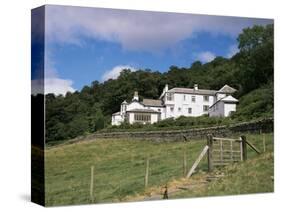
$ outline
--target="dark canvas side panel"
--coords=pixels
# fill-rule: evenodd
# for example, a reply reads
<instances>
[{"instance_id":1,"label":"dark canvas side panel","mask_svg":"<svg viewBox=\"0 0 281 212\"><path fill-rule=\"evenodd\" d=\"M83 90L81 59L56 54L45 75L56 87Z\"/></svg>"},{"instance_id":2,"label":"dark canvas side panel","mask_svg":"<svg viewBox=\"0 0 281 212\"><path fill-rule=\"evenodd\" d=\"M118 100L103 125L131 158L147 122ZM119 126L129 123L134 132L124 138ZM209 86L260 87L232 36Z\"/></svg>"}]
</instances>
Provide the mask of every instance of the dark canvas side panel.
<instances>
[{"instance_id":1,"label":"dark canvas side panel","mask_svg":"<svg viewBox=\"0 0 281 212\"><path fill-rule=\"evenodd\" d=\"M36 8L31 11L31 85L32 89L31 100L31 155L31 201L41 205L45 205L45 188L44 165L44 149L45 143L44 120L44 61L45 39L45 8L44 6Z\"/></svg>"}]
</instances>

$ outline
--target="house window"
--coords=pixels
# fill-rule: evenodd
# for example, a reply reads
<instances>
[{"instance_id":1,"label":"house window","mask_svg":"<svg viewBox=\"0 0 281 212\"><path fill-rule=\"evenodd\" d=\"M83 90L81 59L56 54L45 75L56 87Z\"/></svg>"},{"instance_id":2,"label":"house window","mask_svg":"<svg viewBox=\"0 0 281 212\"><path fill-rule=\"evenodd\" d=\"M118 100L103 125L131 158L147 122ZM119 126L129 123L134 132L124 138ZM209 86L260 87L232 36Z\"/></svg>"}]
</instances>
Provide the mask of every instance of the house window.
<instances>
[{"instance_id":1,"label":"house window","mask_svg":"<svg viewBox=\"0 0 281 212\"><path fill-rule=\"evenodd\" d=\"M161 109L158 109L159 112L161 112Z\"/></svg>"},{"instance_id":2,"label":"house window","mask_svg":"<svg viewBox=\"0 0 281 212\"><path fill-rule=\"evenodd\" d=\"M209 110L209 106L207 105L203 105L203 111L206 112Z\"/></svg>"},{"instance_id":3,"label":"house window","mask_svg":"<svg viewBox=\"0 0 281 212\"><path fill-rule=\"evenodd\" d=\"M204 101L208 102L209 100L209 96L204 96Z\"/></svg>"},{"instance_id":4,"label":"house window","mask_svg":"<svg viewBox=\"0 0 281 212\"><path fill-rule=\"evenodd\" d=\"M192 108L188 108L188 113L191 114L192 114Z\"/></svg>"},{"instance_id":5,"label":"house window","mask_svg":"<svg viewBox=\"0 0 281 212\"><path fill-rule=\"evenodd\" d=\"M173 112L174 112L174 107L170 107L170 111Z\"/></svg>"},{"instance_id":6,"label":"house window","mask_svg":"<svg viewBox=\"0 0 281 212\"><path fill-rule=\"evenodd\" d=\"M178 110L178 112L181 112L181 107L179 107Z\"/></svg>"},{"instance_id":7,"label":"house window","mask_svg":"<svg viewBox=\"0 0 281 212\"><path fill-rule=\"evenodd\" d=\"M192 96L192 102L196 102L196 96Z\"/></svg>"},{"instance_id":8,"label":"house window","mask_svg":"<svg viewBox=\"0 0 281 212\"><path fill-rule=\"evenodd\" d=\"M183 95L183 100L186 101L186 95Z\"/></svg>"},{"instance_id":9,"label":"house window","mask_svg":"<svg viewBox=\"0 0 281 212\"><path fill-rule=\"evenodd\" d=\"M143 113L135 113L134 116L134 120L137 122L150 122L151 120L151 114Z\"/></svg>"},{"instance_id":10,"label":"house window","mask_svg":"<svg viewBox=\"0 0 281 212\"><path fill-rule=\"evenodd\" d=\"M167 93L167 101L173 101L174 97L173 93Z\"/></svg>"}]
</instances>

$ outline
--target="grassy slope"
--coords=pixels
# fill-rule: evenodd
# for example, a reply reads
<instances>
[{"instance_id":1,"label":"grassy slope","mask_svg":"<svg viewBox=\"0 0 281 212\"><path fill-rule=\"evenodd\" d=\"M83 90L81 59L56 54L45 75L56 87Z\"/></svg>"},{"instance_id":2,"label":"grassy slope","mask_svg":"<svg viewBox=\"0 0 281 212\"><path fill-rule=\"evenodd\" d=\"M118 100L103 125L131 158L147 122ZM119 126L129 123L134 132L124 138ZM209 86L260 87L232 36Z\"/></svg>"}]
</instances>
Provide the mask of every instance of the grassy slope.
<instances>
[{"instance_id":1,"label":"grassy slope","mask_svg":"<svg viewBox=\"0 0 281 212\"><path fill-rule=\"evenodd\" d=\"M274 173L273 152L268 152L260 155L253 159L250 159L244 163L239 163L226 167L222 170L225 175L224 177L219 179L199 188L194 189L190 189L178 192L169 196L172 198L195 197L208 196L214 196L231 195L244 194L259 193L274 192L274 184L273 179Z\"/></svg>"},{"instance_id":2,"label":"grassy slope","mask_svg":"<svg viewBox=\"0 0 281 212\"><path fill-rule=\"evenodd\" d=\"M77 204L90 203L89 193L90 177L90 167L95 164L95 194L96 198L95 202L111 202L122 201L128 196L140 194L145 192L144 185L145 157L150 156L150 167L149 186L159 186L169 181L183 177L183 150L187 149L188 165L190 167L206 143L205 140L192 141L187 144L182 142L164 143L160 143L145 141L119 140L99 140L92 142L86 142L67 145L63 145L46 150L45 176L46 182L46 205L56 205ZM261 149L261 136L247 135L247 138ZM273 147L272 142L272 133L266 136L268 150L272 151ZM207 162L205 157L198 169L206 171ZM250 190L245 193L258 192L263 189L258 186L255 190ZM256 157L255 153L249 150L249 158ZM215 192L212 194L221 194Z\"/></svg>"}]
</instances>

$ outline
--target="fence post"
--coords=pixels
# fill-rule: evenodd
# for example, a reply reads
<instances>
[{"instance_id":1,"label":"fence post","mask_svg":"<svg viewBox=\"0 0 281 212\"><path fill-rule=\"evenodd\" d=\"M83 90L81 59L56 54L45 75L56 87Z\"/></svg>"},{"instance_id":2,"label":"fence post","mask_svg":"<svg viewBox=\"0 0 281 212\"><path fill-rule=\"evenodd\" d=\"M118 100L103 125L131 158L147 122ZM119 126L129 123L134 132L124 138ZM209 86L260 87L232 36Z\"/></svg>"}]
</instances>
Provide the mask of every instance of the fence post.
<instances>
[{"instance_id":1,"label":"fence post","mask_svg":"<svg viewBox=\"0 0 281 212\"><path fill-rule=\"evenodd\" d=\"M145 189L148 185L149 173L149 158L146 159L146 163L145 178Z\"/></svg>"},{"instance_id":2,"label":"fence post","mask_svg":"<svg viewBox=\"0 0 281 212\"><path fill-rule=\"evenodd\" d=\"M266 144L265 137L265 133L263 133L263 149L265 153L266 151Z\"/></svg>"},{"instance_id":3,"label":"fence post","mask_svg":"<svg viewBox=\"0 0 281 212\"><path fill-rule=\"evenodd\" d=\"M245 136L241 136L242 147L243 161L247 160L247 146L246 137Z\"/></svg>"},{"instance_id":4,"label":"fence post","mask_svg":"<svg viewBox=\"0 0 281 212\"><path fill-rule=\"evenodd\" d=\"M185 176L187 172L187 162L186 159L187 161L186 154L186 150L184 147L183 156L183 175Z\"/></svg>"},{"instance_id":5,"label":"fence post","mask_svg":"<svg viewBox=\"0 0 281 212\"><path fill-rule=\"evenodd\" d=\"M163 195L163 199L168 199L168 185L166 184L165 188L164 186L165 189Z\"/></svg>"},{"instance_id":6,"label":"fence post","mask_svg":"<svg viewBox=\"0 0 281 212\"><path fill-rule=\"evenodd\" d=\"M94 202L94 171L95 167L93 166L91 166L91 174L90 189L90 197L92 202Z\"/></svg>"},{"instance_id":7,"label":"fence post","mask_svg":"<svg viewBox=\"0 0 281 212\"><path fill-rule=\"evenodd\" d=\"M200 162L207 152L209 148L209 147L207 144L203 149L199 156L198 157L195 161L188 173L186 177L187 178L188 178L192 175L194 171L197 167Z\"/></svg>"},{"instance_id":8,"label":"fence post","mask_svg":"<svg viewBox=\"0 0 281 212\"><path fill-rule=\"evenodd\" d=\"M213 145L213 137L212 135L208 135L207 138L207 144L209 148L208 149L208 153L207 151L208 157L207 155L208 161L208 170L210 173L213 169L212 153Z\"/></svg>"}]
</instances>

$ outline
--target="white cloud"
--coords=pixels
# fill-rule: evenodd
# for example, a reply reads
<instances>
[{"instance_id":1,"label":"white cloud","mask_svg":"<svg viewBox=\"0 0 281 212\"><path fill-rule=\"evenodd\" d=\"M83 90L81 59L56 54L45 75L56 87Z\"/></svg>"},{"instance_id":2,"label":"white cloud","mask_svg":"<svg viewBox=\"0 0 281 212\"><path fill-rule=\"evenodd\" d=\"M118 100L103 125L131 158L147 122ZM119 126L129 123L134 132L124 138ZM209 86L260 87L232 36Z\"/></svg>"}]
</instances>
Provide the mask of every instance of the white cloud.
<instances>
[{"instance_id":1,"label":"white cloud","mask_svg":"<svg viewBox=\"0 0 281 212\"><path fill-rule=\"evenodd\" d=\"M45 58L44 79L43 76L36 77L36 78L32 80L32 94L45 93L43 94L55 93L53 94L57 95L61 94L64 95L68 92L74 92L75 90L72 85L73 81L69 79L63 79L58 76L57 71L55 67L55 63L51 56L51 55L50 51L47 51ZM38 73L42 73L42 71L38 71ZM44 88L43 90L43 86L44 84Z\"/></svg>"},{"instance_id":2,"label":"white cloud","mask_svg":"<svg viewBox=\"0 0 281 212\"><path fill-rule=\"evenodd\" d=\"M237 46L238 45L231 45L228 50L228 53L226 55L227 58L231 58L233 56L237 53L239 52L239 50Z\"/></svg>"},{"instance_id":3,"label":"white cloud","mask_svg":"<svg viewBox=\"0 0 281 212\"><path fill-rule=\"evenodd\" d=\"M61 95L65 95L68 92L73 92L76 90L72 88L72 83L74 83L70 80L66 80L57 78L48 78L50 79L45 79L44 90L44 94L47 94L52 93L56 95L63 94ZM35 94L33 95L40 93L42 94L43 92L43 80L41 79L35 79L37 80L32 80L32 94Z\"/></svg>"},{"instance_id":4,"label":"white cloud","mask_svg":"<svg viewBox=\"0 0 281 212\"><path fill-rule=\"evenodd\" d=\"M48 48L46 52L45 63L45 94L52 93L56 94L54 95L58 95L60 94L64 95L68 92L73 92L76 90L72 87L73 81L69 79L64 79L60 78L57 71L55 67L55 62L51 54L50 48L49 50Z\"/></svg>"},{"instance_id":5,"label":"white cloud","mask_svg":"<svg viewBox=\"0 0 281 212\"><path fill-rule=\"evenodd\" d=\"M103 76L102 77L102 81L105 81L109 79L114 79L118 78L119 74L120 76L121 71L125 69L129 69L133 72L137 70L133 67L128 65L119 65L114 67L110 70L105 72Z\"/></svg>"},{"instance_id":6,"label":"white cloud","mask_svg":"<svg viewBox=\"0 0 281 212\"><path fill-rule=\"evenodd\" d=\"M125 50L143 50L152 52L171 47L183 40L190 38L200 31L207 32L214 34L225 34L236 37L239 32L244 28L256 24L263 24L272 23L272 20L267 19L257 19L234 17L228 17L184 14L180 13L172 13L154 12L130 10L124 10L80 7L58 6L47 5L46 14L46 35L47 42L64 43L69 43L77 45L83 45L83 37L87 37L97 39L119 43Z\"/></svg>"},{"instance_id":7,"label":"white cloud","mask_svg":"<svg viewBox=\"0 0 281 212\"><path fill-rule=\"evenodd\" d=\"M199 52L201 53L197 54L196 59L199 60L204 63L209 62L210 62L215 59L216 55L213 53L209 51L205 51L203 52Z\"/></svg>"},{"instance_id":8,"label":"white cloud","mask_svg":"<svg viewBox=\"0 0 281 212\"><path fill-rule=\"evenodd\" d=\"M60 94L64 95L68 92L74 92L75 90L72 86L73 82L71 80L67 80L58 78L49 78L45 79L45 94L52 93L56 94L54 95L58 95Z\"/></svg>"}]
</instances>

